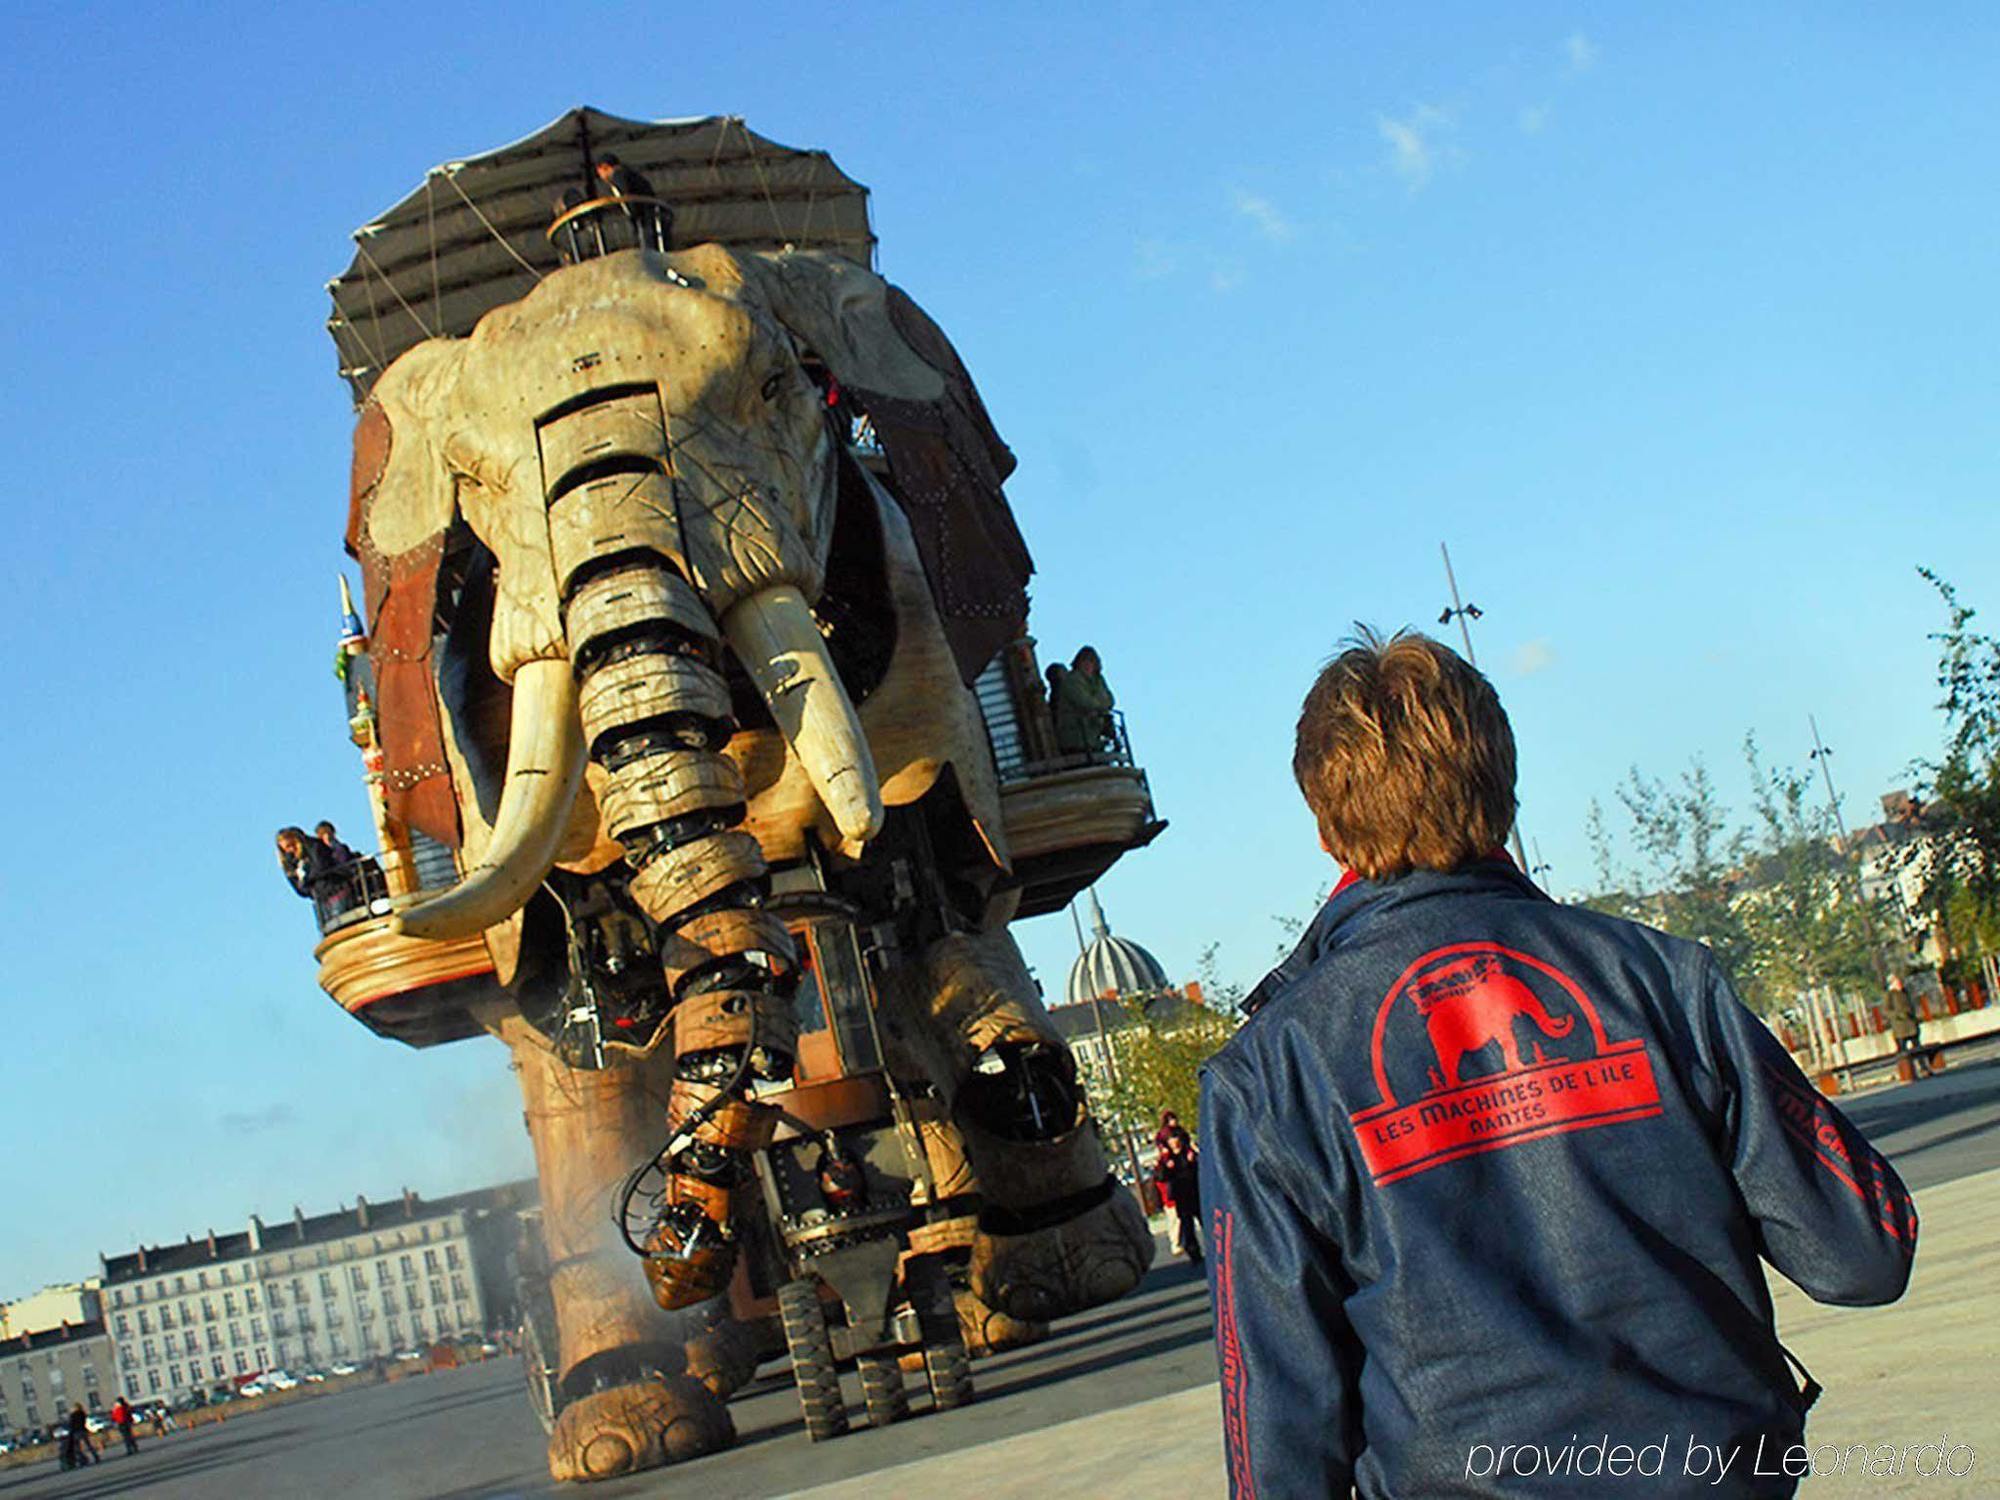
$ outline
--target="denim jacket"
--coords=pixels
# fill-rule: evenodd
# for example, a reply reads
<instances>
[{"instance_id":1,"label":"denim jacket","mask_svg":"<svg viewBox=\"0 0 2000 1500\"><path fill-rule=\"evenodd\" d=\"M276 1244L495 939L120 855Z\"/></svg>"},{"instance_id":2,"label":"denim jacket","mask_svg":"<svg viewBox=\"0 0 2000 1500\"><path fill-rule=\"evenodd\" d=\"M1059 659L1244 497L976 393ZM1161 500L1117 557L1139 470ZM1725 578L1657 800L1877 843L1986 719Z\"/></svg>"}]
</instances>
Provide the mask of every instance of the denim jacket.
<instances>
[{"instance_id":1,"label":"denim jacket","mask_svg":"<svg viewBox=\"0 0 2000 1500\"><path fill-rule=\"evenodd\" d=\"M1238 1499L1359 1494L1365 1497L1607 1494L1791 1495L1783 1451L1801 1438L1805 1403L1777 1338L1760 1256L1821 1302L1862 1305L1894 1301L1908 1280L1918 1221L1902 1181L1739 1002L1704 947L1547 898L1503 859L1378 882L1343 880L1297 950L1252 997L1269 999L1203 1071L1200 1156L1231 1492Z\"/></svg>"}]
</instances>

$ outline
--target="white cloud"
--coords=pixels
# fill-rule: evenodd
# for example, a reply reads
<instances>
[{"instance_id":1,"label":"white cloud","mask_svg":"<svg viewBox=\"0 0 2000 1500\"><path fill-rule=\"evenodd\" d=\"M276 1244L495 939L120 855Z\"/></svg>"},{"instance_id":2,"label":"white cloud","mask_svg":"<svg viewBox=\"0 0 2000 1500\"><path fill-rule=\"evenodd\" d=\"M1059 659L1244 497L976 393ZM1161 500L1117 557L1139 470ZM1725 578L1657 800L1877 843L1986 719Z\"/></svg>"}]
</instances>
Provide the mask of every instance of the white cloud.
<instances>
[{"instance_id":1,"label":"white cloud","mask_svg":"<svg viewBox=\"0 0 2000 1500\"><path fill-rule=\"evenodd\" d=\"M1512 671L1519 676L1530 676L1547 669L1557 661L1557 652L1547 637L1532 639L1518 647L1513 654L1511 661Z\"/></svg>"},{"instance_id":2,"label":"white cloud","mask_svg":"<svg viewBox=\"0 0 2000 1500\"><path fill-rule=\"evenodd\" d=\"M1553 114L1552 107L1546 104L1537 104L1522 108L1518 114L1519 129L1525 134L1534 135L1541 133L1547 126Z\"/></svg>"},{"instance_id":3,"label":"white cloud","mask_svg":"<svg viewBox=\"0 0 2000 1500\"><path fill-rule=\"evenodd\" d=\"M1294 238L1295 228L1268 198L1238 188L1234 194L1235 206L1239 214L1250 221L1264 238L1276 243L1286 243Z\"/></svg>"},{"instance_id":4,"label":"white cloud","mask_svg":"<svg viewBox=\"0 0 2000 1500\"><path fill-rule=\"evenodd\" d=\"M1178 263L1178 258L1171 246L1159 240L1145 239L1136 244L1134 274L1139 280L1157 280L1172 274Z\"/></svg>"},{"instance_id":5,"label":"white cloud","mask_svg":"<svg viewBox=\"0 0 2000 1500\"><path fill-rule=\"evenodd\" d=\"M1419 104L1403 119L1378 116L1379 132L1389 148L1389 165L1413 193L1424 188L1442 162L1456 159L1457 151L1444 138L1455 126L1455 118L1449 110L1428 104Z\"/></svg>"},{"instance_id":6,"label":"white cloud","mask_svg":"<svg viewBox=\"0 0 2000 1500\"><path fill-rule=\"evenodd\" d=\"M1570 70L1577 73L1585 72L1593 67L1599 56L1598 47L1580 31L1571 33L1564 41L1563 48Z\"/></svg>"},{"instance_id":7,"label":"white cloud","mask_svg":"<svg viewBox=\"0 0 2000 1500\"><path fill-rule=\"evenodd\" d=\"M1219 294L1226 294L1232 292L1244 282L1245 272L1239 262L1224 262L1214 267L1210 273L1210 284L1212 289Z\"/></svg>"}]
</instances>

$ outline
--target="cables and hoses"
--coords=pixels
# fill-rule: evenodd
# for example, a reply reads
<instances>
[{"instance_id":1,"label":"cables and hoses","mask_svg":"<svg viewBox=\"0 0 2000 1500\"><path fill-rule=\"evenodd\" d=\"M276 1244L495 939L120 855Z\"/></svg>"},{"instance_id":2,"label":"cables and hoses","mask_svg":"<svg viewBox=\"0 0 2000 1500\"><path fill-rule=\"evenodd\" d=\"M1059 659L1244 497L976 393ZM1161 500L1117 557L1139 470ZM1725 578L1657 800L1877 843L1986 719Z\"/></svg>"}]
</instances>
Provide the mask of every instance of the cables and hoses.
<instances>
[{"instance_id":1,"label":"cables and hoses","mask_svg":"<svg viewBox=\"0 0 2000 1500\"><path fill-rule=\"evenodd\" d=\"M673 1128L660 1149L637 1166L624 1181L614 1199L612 1216L623 1241L634 1253L644 1258L663 1253L686 1259L698 1242L692 1239L678 1251L668 1251L634 1240L631 1223L631 1206L648 1174L658 1169L663 1179L673 1172L673 1161L695 1143L696 1132L733 1099L748 1080L756 1044L756 1018L753 1010L745 1039L729 1081ZM645 1231L650 1238L664 1212L655 1194L652 1202L653 1221Z\"/></svg>"}]
</instances>

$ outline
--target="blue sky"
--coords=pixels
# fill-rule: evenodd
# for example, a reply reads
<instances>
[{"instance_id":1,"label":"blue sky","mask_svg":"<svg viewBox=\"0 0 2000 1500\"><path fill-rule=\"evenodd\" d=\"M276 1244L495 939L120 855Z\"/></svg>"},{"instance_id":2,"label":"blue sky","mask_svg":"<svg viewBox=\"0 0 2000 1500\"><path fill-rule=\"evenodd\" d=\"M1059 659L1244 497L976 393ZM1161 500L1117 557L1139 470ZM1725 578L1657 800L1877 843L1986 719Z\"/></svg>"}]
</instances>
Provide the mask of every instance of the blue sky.
<instances>
[{"instance_id":1,"label":"blue sky","mask_svg":"<svg viewBox=\"0 0 2000 1500\"><path fill-rule=\"evenodd\" d=\"M351 416L321 322L351 229L416 185L427 165L511 141L578 102L637 117L733 112L778 141L823 148L872 189L882 265L950 330L1022 464L1010 493L1038 560L1034 622L1046 656L1098 645L1171 830L1103 883L1110 917L1184 976L1211 941L1229 978L1252 981L1329 872L1286 772L1296 702L1348 625L1434 622L1447 540L1522 747L1523 822L1564 890L1588 880L1584 810L1634 762L1661 772L1703 753L1740 803L1739 739L1754 729L1773 759L1800 762L1817 712L1856 821L1936 739L1928 562L1996 611L1994 62L2000 32L1984 8L1730 7L1264 5L1249 19L1198 6L758 7L735 16L495 2L476 6L11 6L0 26L0 187L13 210L0 297L11 616L0 952L6 1045L0 1296L93 1269L95 1253L409 1186L438 1193L529 1168L516 1093L498 1045L480 1040L421 1055L370 1038L314 988L309 914L276 876L270 831L323 816L362 829L365 805L329 671ZM1031 963L1057 987L1074 945L1063 917L1019 929Z\"/></svg>"}]
</instances>

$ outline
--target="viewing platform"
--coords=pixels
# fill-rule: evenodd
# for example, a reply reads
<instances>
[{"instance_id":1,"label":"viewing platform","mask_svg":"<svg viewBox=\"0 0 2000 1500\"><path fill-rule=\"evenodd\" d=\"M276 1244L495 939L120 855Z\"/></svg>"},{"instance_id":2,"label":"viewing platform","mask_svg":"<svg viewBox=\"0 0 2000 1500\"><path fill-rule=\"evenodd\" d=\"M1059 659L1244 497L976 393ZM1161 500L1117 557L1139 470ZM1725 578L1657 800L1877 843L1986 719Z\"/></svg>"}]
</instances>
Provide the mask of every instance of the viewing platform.
<instances>
[{"instance_id":1,"label":"viewing platform","mask_svg":"<svg viewBox=\"0 0 2000 1500\"><path fill-rule=\"evenodd\" d=\"M1135 760L1123 713L1111 709L1108 730L1098 747L1081 751L1060 749L1032 638L1025 636L1004 650L980 675L973 686L993 752L1002 805L1003 827L1022 894L1019 918L1059 911L1127 852L1147 845L1168 825L1155 814L1149 782Z\"/></svg>"}]
</instances>

